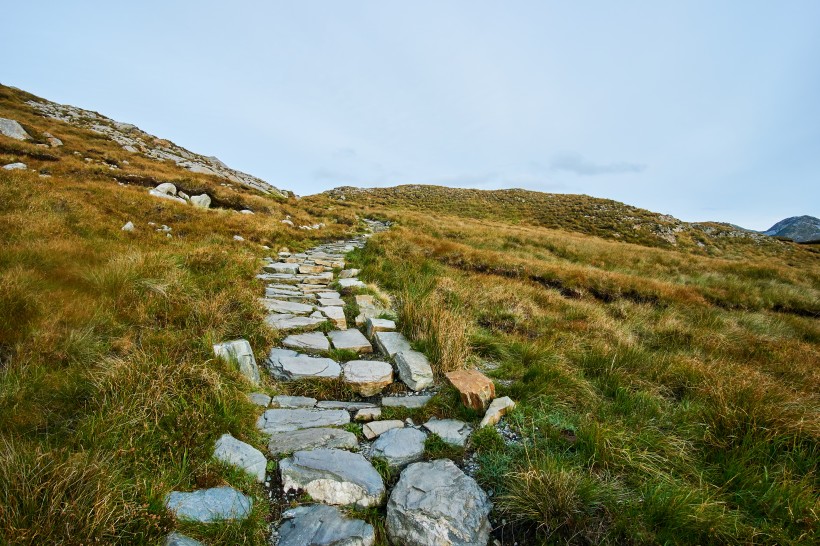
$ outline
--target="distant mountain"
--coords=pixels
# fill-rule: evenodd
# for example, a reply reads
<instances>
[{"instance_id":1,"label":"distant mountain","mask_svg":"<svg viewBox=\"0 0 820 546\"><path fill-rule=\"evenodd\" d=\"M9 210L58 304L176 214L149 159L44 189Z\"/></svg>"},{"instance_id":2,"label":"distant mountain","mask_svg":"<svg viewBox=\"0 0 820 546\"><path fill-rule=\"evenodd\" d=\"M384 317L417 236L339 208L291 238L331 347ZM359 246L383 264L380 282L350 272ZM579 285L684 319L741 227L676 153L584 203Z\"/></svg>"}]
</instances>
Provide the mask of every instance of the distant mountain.
<instances>
[{"instance_id":1,"label":"distant mountain","mask_svg":"<svg viewBox=\"0 0 820 546\"><path fill-rule=\"evenodd\" d=\"M803 216L791 217L778 222L769 229L763 233L770 236L781 237L790 239L796 242L809 242L820 241L820 219L810 216L805 215Z\"/></svg>"}]
</instances>

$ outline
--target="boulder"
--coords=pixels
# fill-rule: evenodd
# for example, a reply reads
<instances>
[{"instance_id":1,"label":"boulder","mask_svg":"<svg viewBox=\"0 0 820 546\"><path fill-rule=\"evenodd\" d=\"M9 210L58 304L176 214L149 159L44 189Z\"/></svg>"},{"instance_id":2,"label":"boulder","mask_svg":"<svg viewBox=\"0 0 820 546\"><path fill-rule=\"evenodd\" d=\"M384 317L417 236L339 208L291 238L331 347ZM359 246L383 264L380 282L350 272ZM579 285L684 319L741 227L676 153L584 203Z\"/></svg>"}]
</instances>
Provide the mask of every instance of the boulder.
<instances>
[{"instance_id":1,"label":"boulder","mask_svg":"<svg viewBox=\"0 0 820 546\"><path fill-rule=\"evenodd\" d=\"M492 507L487 496L474 480L465 474L450 460L442 459L431 462L421 462L409 465L402 473L391 495L387 506L386 529L391 543L409 546L438 546L442 545L463 546L485 545L489 542L491 526L487 517Z\"/></svg>"},{"instance_id":2,"label":"boulder","mask_svg":"<svg viewBox=\"0 0 820 546\"><path fill-rule=\"evenodd\" d=\"M404 422L399 420L386 420L382 421L373 421L363 425L363 435L369 440L376 438L390 430L404 427Z\"/></svg>"},{"instance_id":3,"label":"boulder","mask_svg":"<svg viewBox=\"0 0 820 546\"><path fill-rule=\"evenodd\" d=\"M213 346L214 352L217 358L221 358L238 366L239 371L254 384L258 384L260 380L259 370L252 350L248 341L243 339L240 339L221 343Z\"/></svg>"},{"instance_id":4,"label":"boulder","mask_svg":"<svg viewBox=\"0 0 820 546\"><path fill-rule=\"evenodd\" d=\"M273 434L268 445L269 450L272 455L280 455L292 453L296 451L326 448L352 449L358 446L358 441L355 434L345 430L330 428L308 428L304 429Z\"/></svg>"},{"instance_id":5,"label":"boulder","mask_svg":"<svg viewBox=\"0 0 820 546\"><path fill-rule=\"evenodd\" d=\"M375 544L375 532L371 525L361 520L346 517L338 508L319 504L305 506L301 506L288 510L282 514L283 521L279 529L279 537L278 546L370 546Z\"/></svg>"},{"instance_id":6,"label":"boulder","mask_svg":"<svg viewBox=\"0 0 820 546\"><path fill-rule=\"evenodd\" d=\"M266 470L267 461L263 453L252 446L235 438L229 434L224 434L216 441L213 457L218 460L239 468L252 475L256 478L257 482L264 482Z\"/></svg>"},{"instance_id":7,"label":"boulder","mask_svg":"<svg viewBox=\"0 0 820 546\"><path fill-rule=\"evenodd\" d=\"M478 427L484 427L498 423L503 415L515 408L515 403L510 397L503 397L494 399L491 403L480 423Z\"/></svg>"},{"instance_id":8,"label":"boulder","mask_svg":"<svg viewBox=\"0 0 820 546\"><path fill-rule=\"evenodd\" d=\"M403 350L396 352L394 358L398 371L400 379L411 389L415 391L420 391L432 385L434 381L434 375L430 364L425 354L412 350Z\"/></svg>"},{"instance_id":9,"label":"boulder","mask_svg":"<svg viewBox=\"0 0 820 546\"><path fill-rule=\"evenodd\" d=\"M259 430L267 434L292 431L310 428L315 428L344 425L350 422L350 414L344 410L331 410L312 408L296 408L294 409L268 409L258 419L256 425Z\"/></svg>"},{"instance_id":10,"label":"boulder","mask_svg":"<svg viewBox=\"0 0 820 546\"><path fill-rule=\"evenodd\" d=\"M291 458L284 459L279 463L284 491L301 490L306 492L315 500L322 503L338 505L356 505L362 508L379 505L384 501L385 488L382 478L372 465L360 454L337 449L317 449L309 451L296 451Z\"/></svg>"},{"instance_id":11,"label":"boulder","mask_svg":"<svg viewBox=\"0 0 820 546\"><path fill-rule=\"evenodd\" d=\"M393 382L393 368L389 363L378 361L354 360L344 364L342 368L342 374L345 382L351 385L361 396L368 397L377 394Z\"/></svg>"},{"instance_id":12,"label":"boulder","mask_svg":"<svg viewBox=\"0 0 820 546\"><path fill-rule=\"evenodd\" d=\"M409 342L401 333L397 332L384 331L382 332L376 332L374 335L375 342L380 351L385 355L392 358L400 351L411 351L412 349Z\"/></svg>"},{"instance_id":13,"label":"boulder","mask_svg":"<svg viewBox=\"0 0 820 546\"><path fill-rule=\"evenodd\" d=\"M15 120L4 118L0 118L0 134L13 139L20 140L26 140L31 138L29 134L24 130L20 123Z\"/></svg>"},{"instance_id":14,"label":"boulder","mask_svg":"<svg viewBox=\"0 0 820 546\"><path fill-rule=\"evenodd\" d=\"M373 351L371 344L363 334L358 329L349 329L347 330L337 330L329 332L328 335L335 349L344 350L350 350L359 353L369 353Z\"/></svg>"},{"instance_id":15,"label":"boulder","mask_svg":"<svg viewBox=\"0 0 820 546\"><path fill-rule=\"evenodd\" d=\"M445 376L448 380L459 392L461 396L462 403L467 407L477 411L483 411L488 405L495 395L495 387L493 381L477 370L458 370L452 372L446 373Z\"/></svg>"},{"instance_id":16,"label":"boulder","mask_svg":"<svg viewBox=\"0 0 820 546\"><path fill-rule=\"evenodd\" d=\"M224 520L245 519L250 513L252 505L252 499L231 487L225 486L189 492L181 492L173 491L166 496L165 503L167 509L174 513L177 518L196 522L207 523Z\"/></svg>"},{"instance_id":17,"label":"boulder","mask_svg":"<svg viewBox=\"0 0 820 546\"><path fill-rule=\"evenodd\" d=\"M155 192L162 194L174 196L177 195L177 189L175 185L171 183L163 183L154 188Z\"/></svg>"},{"instance_id":18,"label":"boulder","mask_svg":"<svg viewBox=\"0 0 820 546\"><path fill-rule=\"evenodd\" d=\"M326 336L321 332L308 332L306 333L290 335L285 338L282 343L286 347L294 349L304 349L314 351L328 351L330 348L330 344Z\"/></svg>"},{"instance_id":19,"label":"boulder","mask_svg":"<svg viewBox=\"0 0 820 546\"><path fill-rule=\"evenodd\" d=\"M392 468L402 468L407 465L421 460L423 456L426 437L426 433L414 428L408 427L406 428L394 428L383 433L377 438L372 447L371 456L384 458Z\"/></svg>"},{"instance_id":20,"label":"boulder","mask_svg":"<svg viewBox=\"0 0 820 546\"><path fill-rule=\"evenodd\" d=\"M438 435L444 441L452 445L463 447L472 432L472 428L464 422L456 419L442 419L432 418L423 426L430 432Z\"/></svg>"},{"instance_id":21,"label":"boulder","mask_svg":"<svg viewBox=\"0 0 820 546\"><path fill-rule=\"evenodd\" d=\"M296 396L290 396L280 395L272 397L270 405L274 408L311 408L315 406L317 402L315 398Z\"/></svg>"},{"instance_id":22,"label":"boulder","mask_svg":"<svg viewBox=\"0 0 820 546\"><path fill-rule=\"evenodd\" d=\"M206 194L202 194L200 195L190 196L190 202L194 207L206 209L210 208L211 202L211 198Z\"/></svg>"},{"instance_id":23,"label":"boulder","mask_svg":"<svg viewBox=\"0 0 820 546\"><path fill-rule=\"evenodd\" d=\"M273 377L279 380L288 381L309 378L338 378L341 372L341 365L329 358L314 357L297 353L291 350L275 348L271 350L266 362Z\"/></svg>"},{"instance_id":24,"label":"boulder","mask_svg":"<svg viewBox=\"0 0 820 546\"><path fill-rule=\"evenodd\" d=\"M26 170L28 166L24 163L20 162L16 162L14 163L8 164L4 166L3 167L4 170Z\"/></svg>"}]
</instances>

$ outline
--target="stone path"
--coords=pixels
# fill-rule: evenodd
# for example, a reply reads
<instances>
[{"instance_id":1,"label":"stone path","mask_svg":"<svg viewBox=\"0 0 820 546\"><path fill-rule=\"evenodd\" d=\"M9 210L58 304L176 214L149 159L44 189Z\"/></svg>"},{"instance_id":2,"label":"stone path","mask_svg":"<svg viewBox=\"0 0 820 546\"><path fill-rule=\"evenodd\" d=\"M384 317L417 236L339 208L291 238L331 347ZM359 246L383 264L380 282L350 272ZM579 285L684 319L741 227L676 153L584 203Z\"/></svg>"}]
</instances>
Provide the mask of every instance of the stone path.
<instances>
[{"instance_id":1,"label":"stone path","mask_svg":"<svg viewBox=\"0 0 820 546\"><path fill-rule=\"evenodd\" d=\"M271 349L263 365L274 381L342 380L366 400L355 402L249 393L248 400L264 409L255 426L268 437L268 455L277 461L281 481L266 473L268 458L264 453L226 433L217 442L213 457L242 469L264 484L282 483L277 495L307 493L314 503L287 510L271 533L271 545L373 545L377 534L369 523L345 515L344 507L387 507L386 528L391 542L412 545L485 545L489 539L491 503L475 481L447 459L421 463L428 433L437 433L444 441L463 447L473 429L466 423L451 419L432 419L422 426L398 420L381 420L382 407L421 408L433 397L424 391L434 386L434 373L425 355L413 349L377 298L359 292L368 286L357 278L359 270L345 268L345 254L365 245L368 235L349 240L324 244L302 253L279 252L276 259L268 258L258 278L267 282L261 302L269 313L265 321L285 334L282 345ZM173 491L165 503L178 517L204 522L248 517L253 500L230 486L186 493ZM233 340L214 346L215 354L234 363L252 384L260 384L260 371L247 341ZM457 388L478 388L477 393L461 391L464 402L487 405L495 390L476 377L456 376L452 382ZM402 473L391 493L370 460L377 456ZM495 400L486 421L494 423L514 404L508 399ZM402 381L406 395L379 396L396 381ZM352 326L345 315L345 305L355 302L359 310ZM363 443L348 429L351 422L363 423ZM173 532L167 539L178 545L189 539ZM387 229L385 224L368 221L372 233ZM349 355L347 361L336 361L331 355Z\"/></svg>"}]
</instances>

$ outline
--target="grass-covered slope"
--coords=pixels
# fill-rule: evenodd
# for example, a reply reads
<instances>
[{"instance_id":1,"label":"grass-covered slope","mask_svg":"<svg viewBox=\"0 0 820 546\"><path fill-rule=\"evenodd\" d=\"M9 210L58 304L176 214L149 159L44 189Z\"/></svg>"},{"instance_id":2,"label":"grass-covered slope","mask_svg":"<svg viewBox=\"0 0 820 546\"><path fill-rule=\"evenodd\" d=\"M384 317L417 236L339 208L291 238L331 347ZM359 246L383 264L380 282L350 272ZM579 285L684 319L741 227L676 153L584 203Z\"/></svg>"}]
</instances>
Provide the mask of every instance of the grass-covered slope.
<instances>
[{"instance_id":1,"label":"grass-covered slope","mask_svg":"<svg viewBox=\"0 0 820 546\"><path fill-rule=\"evenodd\" d=\"M374 238L358 259L365 279L375 281L399 295L399 319L414 340L424 346L440 371L473 364L495 377L500 392L521 402L509 421L523 441L507 445L494 430L483 430L474 437L481 484L494 492L498 519L508 523L500 532L507 544L571 543L576 544L809 544L818 542L818 462L820 458L820 374L820 259L810 248L781 244L744 253L745 243L732 250L728 241L719 258L675 248L653 248L529 225L514 225L509 218L471 218L469 213L432 214L394 204L370 209L398 222L398 227Z\"/></svg>"},{"instance_id":2,"label":"grass-covered slope","mask_svg":"<svg viewBox=\"0 0 820 546\"><path fill-rule=\"evenodd\" d=\"M191 173L171 164L136 157L98 134L38 116L25 105L26 94L5 88L0 90L0 116L20 121L36 142L20 142L0 135L0 165L21 160L30 167L26 171L0 171L0 544L159 544L173 524L166 516L162 497L171 490L230 483L257 497L257 515L245 524L218 526L210 531L216 543L265 544L267 505L259 485L209 461L214 439L225 431L261 447L262 439L253 436L254 411L242 393L250 388L236 371L213 358L212 343L244 336L262 356L277 334L266 328L257 301L262 286L255 279L260 257L271 253L261 247L304 249L320 238L336 239L353 230L354 215L340 216L236 187L225 187L219 178ZM207 192L226 207L219 210L202 210L149 196L145 187L132 181L176 182L180 187ZM287 213L298 224L327 223L323 230L299 230L280 223ZM45 131L63 140L64 146L50 149L36 146ZM120 231L127 220L136 224L133 232ZM256 215L240 214L231 208L251 208ZM171 238L157 228L171 226Z\"/></svg>"}]
</instances>

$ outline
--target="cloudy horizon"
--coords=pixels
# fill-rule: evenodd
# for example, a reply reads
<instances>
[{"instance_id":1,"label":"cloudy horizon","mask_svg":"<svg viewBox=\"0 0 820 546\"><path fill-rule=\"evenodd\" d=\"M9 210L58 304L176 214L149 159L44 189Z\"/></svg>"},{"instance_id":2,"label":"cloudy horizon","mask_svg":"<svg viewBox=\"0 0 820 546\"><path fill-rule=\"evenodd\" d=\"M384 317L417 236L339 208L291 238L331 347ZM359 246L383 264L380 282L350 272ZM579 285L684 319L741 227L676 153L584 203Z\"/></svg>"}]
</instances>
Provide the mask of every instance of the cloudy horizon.
<instances>
[{"instance_id":1,"label":"cloudy horizon","mask_svg":"<svg viewBox=\"0 0 820 546\"><path fill-rule=\"evenodd\" d=\"M230 166L305 196L342 185L369 186L432 184L484 189L519 187L536 191L579 193L616 200L690 221L723 221L762 231L787 216L820 215L820 105L820 73L815 69L820 55L820 4L806 0L775 4L756 0L742 3L689 2L672 6L646 2L566 4L557 2L423 1L406 4L378 2L188 2L111 5L102 2L20 3L5 8L9 24L0 38L6 57L0 81L57 102L94 110L205 155L215 155Z\"/></svg>"}]
</instances>

